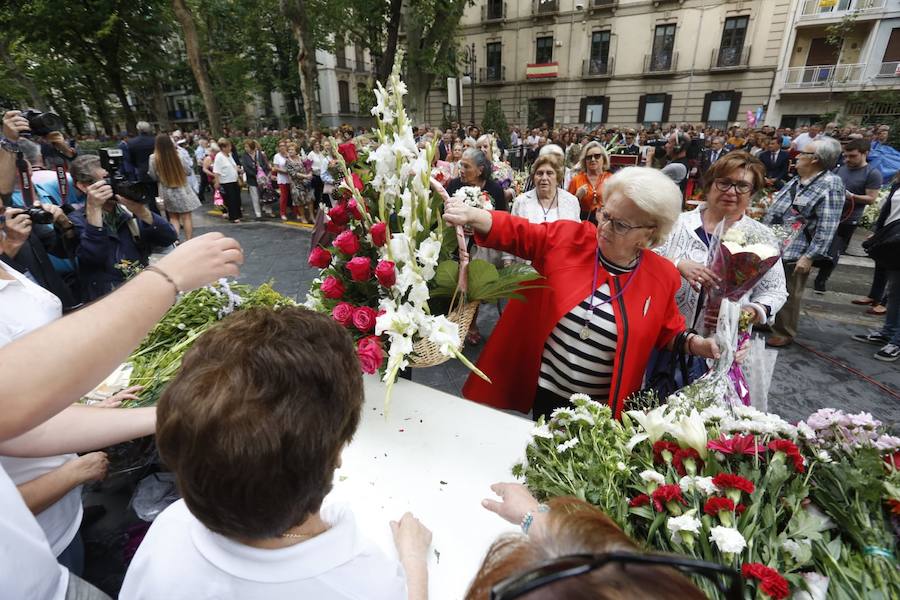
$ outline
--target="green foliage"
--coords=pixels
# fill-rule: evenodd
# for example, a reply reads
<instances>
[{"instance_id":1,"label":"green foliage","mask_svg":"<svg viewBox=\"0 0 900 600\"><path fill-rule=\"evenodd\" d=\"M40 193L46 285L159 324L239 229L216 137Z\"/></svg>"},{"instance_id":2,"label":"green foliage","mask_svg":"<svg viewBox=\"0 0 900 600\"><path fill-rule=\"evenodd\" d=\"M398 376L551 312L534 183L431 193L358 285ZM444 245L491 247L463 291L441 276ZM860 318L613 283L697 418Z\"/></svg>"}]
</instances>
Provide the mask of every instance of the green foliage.
<instances>
[{"instance_id":1,"label":"green foliage","mask_svg":"<svg viewBox=\"0 0 900 600\"><path fill-rule=\"evenodd\" d=\"M480 259L474 259L469 263L467 301L495 302L505 298L525 299L520 292L523 284L537 280L541 277L530 265L516 263L499 270L491 263ZM459 274L459 265L456 261L447 259L438 264L431 294L433 298L452 297L456 292Z\"/></svg>"},{"instance_id":2,"label":"green foliage","mask_svg":"<svg viewBox=\"0 0 900 600\"><path fill-rule=\"evenodd\" d=\"M490 99L486 101L484 116L482 122L482 131L494 131L496 135L504 144L509 145L510 141L509 136L509 127L499 99Z\"/></svg>"}]
</instances>

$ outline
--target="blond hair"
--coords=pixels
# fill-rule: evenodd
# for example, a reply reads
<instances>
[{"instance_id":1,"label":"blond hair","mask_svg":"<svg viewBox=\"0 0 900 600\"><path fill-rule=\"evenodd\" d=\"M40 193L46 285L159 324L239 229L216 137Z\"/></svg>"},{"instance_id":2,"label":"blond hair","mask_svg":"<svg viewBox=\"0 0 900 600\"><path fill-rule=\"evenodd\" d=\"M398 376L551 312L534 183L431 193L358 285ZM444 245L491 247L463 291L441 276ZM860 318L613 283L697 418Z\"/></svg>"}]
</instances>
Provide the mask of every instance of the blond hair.
<instances>
[{"instance_id":1,"label":"blond hair","mask_svg":"<svg viewBox=\"0 0 900 600\"><path fill-rule=\"evenodd\" d=\"M614 194L620 194L635 204L638 208L649 216L655 225L650 242L650 248L659 245L667 236L681 213L682 203L682 195L678 186L667 176L658 170L646 167L624 167L609 178L604 185L602 196L607 203Z\"/></svg>"},{"instance_id":2,"label":"blond hair","mask_svg":"<svg viewBox=\"0 0 900 600\"><path fill-rule=\"evenodd\" d=\"M581 150L576 168L582 172L587 172L585 161L585 157L589 151L595 148L599 148L602 154L601 171L605 171L609 170L610 164L609 154L600 142L594 140L585 144Z\"/></svg>"}]
</instances>

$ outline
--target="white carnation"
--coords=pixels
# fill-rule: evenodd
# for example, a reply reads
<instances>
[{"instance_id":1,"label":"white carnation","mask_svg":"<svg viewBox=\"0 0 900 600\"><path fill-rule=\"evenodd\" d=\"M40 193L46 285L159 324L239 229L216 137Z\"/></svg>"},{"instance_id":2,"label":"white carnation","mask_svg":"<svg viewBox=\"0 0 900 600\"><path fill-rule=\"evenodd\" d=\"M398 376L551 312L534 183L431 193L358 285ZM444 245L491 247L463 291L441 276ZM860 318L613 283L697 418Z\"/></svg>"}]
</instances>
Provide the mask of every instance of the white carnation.
<instances>
[{"instance_id":1,"label":"white carnation","mask_svg":"<svg viewBox=\"0 0 900 600\"><path fill-rule=\"evenodd\" d=\"M665 485L665 477L661 474L654 470L649 469L641 472L639 476L645 482L654 482L660 485Z\"/></svg>"},{"instance_id":2,"label":"white carnation","mask_svg":"<svg viewBox=\"0 0 900 600\"><path fill-rule=\"evenodd\" d=\"M693 516L697 509L691 509L680 516L668 518L666 522L667 529L669 530L672 541L677 542L684 542L683 533L687 533L696 534L699 530L701 526L701 522Z\"/></svg>"},{"instance_id":3,"label":"white carnation","mask_svg":"<svg viewBox=\"0 0 900 600\"><path fill-rule=\"evenodd\" d=\"M713 542L722 553L729 554L736 554L742 552L746 546L746 540L738 530L731 527L717 526L710 529L710 534L709 541Z\"/></svg>"}]
</instances>

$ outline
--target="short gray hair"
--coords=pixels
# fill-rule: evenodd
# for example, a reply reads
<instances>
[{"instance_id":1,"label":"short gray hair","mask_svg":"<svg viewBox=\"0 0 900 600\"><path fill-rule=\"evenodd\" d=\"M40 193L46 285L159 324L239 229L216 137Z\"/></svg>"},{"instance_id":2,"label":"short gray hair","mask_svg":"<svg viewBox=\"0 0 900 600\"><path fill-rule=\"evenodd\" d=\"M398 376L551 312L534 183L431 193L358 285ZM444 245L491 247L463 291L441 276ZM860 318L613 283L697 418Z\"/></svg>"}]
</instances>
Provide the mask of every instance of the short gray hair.
<instances>
[{"instance_id":1,"label":"short gray hair","mask_svg":"<svg viewBox=\"0 0 900 600\"><path fill-rule=\"evenodd\" d=\"M605 203L613 195L618 193L631 201L654 221L655 228L650 241L652 247L658 246L667 236L681 213L682 203L682 194L678 186L667 176L658 170L646 167L626 167L621 169L608 179L603 189L602 196Z\"/></svg>"},{"instance_id":2,"label":"short gray hair","mask_svg":"<svg viewBox=\"0 0 900 600\"><path fill-rule=\"evenodd\" d=\"M95 174L96 170L102 167L98 155L86 155L77 156L70 164L69 171L75 181L79 183L90 185L96 182L98 179Z\"/></svg>"},{"instance_id":3,"label":"short gray hair","mask_svg":"<svg viewBox=\"0 0 900 600\"><path fill-rule=\"evenodd\" d=\"M563 150L559 145L555 144L544 144L539 151L538 156L544 156L548 154L555 154L565 160L565 154Z\"/></svg>"},{"instance_id":4,"label":"short gray hair","mask_svg":"<svg viewBox=\"0 0 900 600\"><path fill-rule=\"evenodd\" d=\"M825 170L829 170L833 169L842 153L842 149L839 141L831 137L826 137L816 140L810 143L815 145L814 156L817 161Z\"/></svg>"},{"instance_id":5,"label":"short gray hair","mask_svg":"<svg viewBox=\"0 0 900 600\"><path fill-rule=\"evenodd\" d=\"M31 140L24 138L20 138L18 141L18 145L23 154L24 158L32 165L39 163L43 164L42 161L42 157L41 146L37 143Z\"/></svg>"},{"instance_id":6,"label":"short gray hair","mask_svg":"<svg viewBox=\"0 0 900 600\"><path fill-rule=\"evenodd\" d=\"M471 161L481 172L482 177L487 181L491 179L492 166L490 162L482 151L476 148L469 148L464 151L462 158Z\"/></svg>"},{"instance_id":7,"label":"short gray hair","mask_svg":"<svg viewBox=\"0 0 900 600\"><path fill-rule=\"evenodd\" d=\"M149 122L143 121L139 121L136 125L137 131L140 133L153 133L153 129Z\"/></svg>"}]
</instances>

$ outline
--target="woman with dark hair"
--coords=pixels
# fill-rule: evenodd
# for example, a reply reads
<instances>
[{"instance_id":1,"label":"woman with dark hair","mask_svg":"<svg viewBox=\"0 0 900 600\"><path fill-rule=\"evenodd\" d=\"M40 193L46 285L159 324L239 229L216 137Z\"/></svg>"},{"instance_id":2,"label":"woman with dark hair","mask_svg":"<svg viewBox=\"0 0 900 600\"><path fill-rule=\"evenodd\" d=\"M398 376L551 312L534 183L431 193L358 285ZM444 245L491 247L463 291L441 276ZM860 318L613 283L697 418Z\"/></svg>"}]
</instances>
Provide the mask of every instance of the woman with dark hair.
<instances>
[{"instance_id":1,"label":"woman with dark hair","mask_svg":"<svg viewBox=\"0 0 900 600\"><path fill-rule=\"evenodd\" d=\"M492 179L492 166L491 162L484 153L476 148L469 148L464 151L460 161L459 176L451 180L446 187L447 193L451 196L462 187L473 186L481 189L490 195L494 210L507 211L507 203L501 185Z\"/></svg>"},{"instance_id":2,"label":"woman with dark hair","mask_svg":"<svg viewBox=\"0 0 900 600\"><path fill-rule=\"evenodd\" d=\"M622 600L634 598L651 598L663 600L700 600L706 597L690 580L675 569L683 564L716 574L731 575L729 598L736 589L741 598L738 573L724 567L669 555L647 555L603 512L583 501L572 497L555 498L542 505L521 484L499 483L491 486L501 501L486 499L482 505L511 523L522 526L523 534L506 534L493 543L465 596L465 600L511 600L515 598L534 600L562 599L571 600ZM580 566L584 566L583 573L573 574L565 571ZM651 559L655 563L642 562Z\"/></svg>"},{"instance_id":3,"label":"woman with dark hair","mask_svg":"<svg viewBox=\"0 0 900 600\"><path fill-rule=\"evenodd\" d=\"M192 211L200 207L201 203L189 184L187 178L192 172L189 154L179 155L174 143L168 134L158 134L155 141L155 151L149 158L149 176L159 183L159 195L163 199L168 219L177 236L183 226L186 241L193 237Z\"/></svg>"},{"instance_id":4,"label":"woman with dark hair","mask_svg":"<svg viewBox=\"0 0 900 600\"><path fill-rule=\"evenodd\" d=\"M240 159L245 175L252 206L256 219L261 219L260 194L260 187L263 186L263 190L271 190L271 183L267 180L270 167L267 157L256 140L247 138L244 142L244 152ZM261 171L264 176L263 181L259 180L258 175Z\"/></svg>"}]
</instances>

